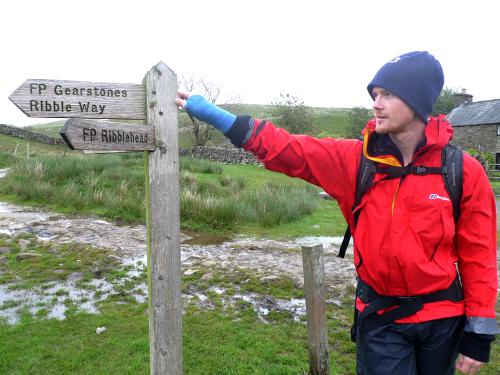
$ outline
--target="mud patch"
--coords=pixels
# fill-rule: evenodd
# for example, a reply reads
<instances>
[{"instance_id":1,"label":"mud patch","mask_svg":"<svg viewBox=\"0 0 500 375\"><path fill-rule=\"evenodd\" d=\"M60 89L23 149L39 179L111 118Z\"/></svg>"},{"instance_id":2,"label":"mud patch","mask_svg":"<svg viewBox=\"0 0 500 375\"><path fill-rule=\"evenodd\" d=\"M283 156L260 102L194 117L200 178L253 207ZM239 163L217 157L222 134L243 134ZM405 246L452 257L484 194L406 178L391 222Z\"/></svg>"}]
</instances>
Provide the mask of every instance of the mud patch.
<instances>
[{"instance_id":1,"label":"mud patch","mask_svg":"<svg viewBox=\"0 0 500 375\"><path fill-rule=\"evenodd\" d=\"M185 231L183 237L182 244L187 245L198 245L202 246L209 245L219 245L225 242L230 241L230 238L211 234L201 233L197 233L189 231Z\"/></svg>"},{"instance_id":2,"label":"mud patch","mask_svg":"<svg viewBox=\"0 0 500 375\"><path fill-rule=\"evenodd\" d=\"M0 202L0 232L12 238L24 235L35 236L39 240L59 244L82 244L102 249L110 249L126 270L123 276L105 284L98 284L99 280L92 280L89 285L81 285L76 274L61 283L23 291L12 289L13 284L0 286L0 316L13 323L21 310L28 311L37 316L62 319L68 311L82 311L96 313L101 302L116 295L141 303L147 303L147 289L144 271L147 263L146 254L146 228L142 225L129 226L118 225L98 218L63 215ZM293 281L294 288L301 289L303 285L301 246L323 244L325 256L326 287L330 294L327 298L340 295L347 285L355 285L355 274L351 257L342 260L336 256L341 237L306 237L283 241L237 236L233 239L187 232L181 234L181 259L184 278L194 274L208 278L211 271L220 270L229 275L245 272L264 283L277 277L286 277ZM263 322L286 316L294 320L303 320L303 304L300 298L281 298L267 294L244 291L233 285L233 291L229 294L226 285L211 285L211 290L197 289L197 283L193 283L193 287L184 291L183 298L186 306L193 302L208 309L220 291L219 303L228 308L251 307ZM125 287L131 282L137 284L131 289Z\"/></svg>"}]
</instances>

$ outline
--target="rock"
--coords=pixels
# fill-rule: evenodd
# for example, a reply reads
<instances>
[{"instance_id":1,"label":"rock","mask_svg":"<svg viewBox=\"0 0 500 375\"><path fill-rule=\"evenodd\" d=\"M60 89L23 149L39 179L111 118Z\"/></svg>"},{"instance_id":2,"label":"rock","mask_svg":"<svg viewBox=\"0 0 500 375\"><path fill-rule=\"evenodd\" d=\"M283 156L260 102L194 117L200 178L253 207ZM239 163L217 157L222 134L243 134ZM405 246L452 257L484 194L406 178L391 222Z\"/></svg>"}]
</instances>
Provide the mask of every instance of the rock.
<instances>
[{"instance_id":1,"label":"rock","mask_svg":"<svg viewBox=\"0 0 500 375\"><path fill-rule=\"evenodd\" d=\"M51 229L52 234L58 236L63 236L70 235L70 233L67 229L58 227L55 227Z\"/></svg>"},{"instance_id":2,"label":"rock","mask_svg":"<svg viewBox=\"0 0 500 375\"><path fill-rule=\"evenodd\" d=\"M122 262L122 258L118 257L120 256L112 255L108 255L106 258L111 261L113 262L120 263Z\"/></svg>"},{"instance_id":3,"label":"rock","mask_svg":"<svg viewBox=\"0 0 500 375\"><path fill-rule=\"evenodd\" d=\"M91 270L92 273L96 278L100 279L103 272L103 270L97 267L92 267Z\"/></svg>"},{"instance_id":4,"label":"rock","mask_svg":"<svg viewBox=\"0 0 500 375\"><path fill-rule=\"evenodd\" d=\"M83 279L85 275L84 274L83 272L73 272L67 276L67 280L70 281L79 281Z\"/></svg>"},{"instance_id":5,"label":"rock","mask_svg":"<svg viewBox=\"0 0 500 375\"><path fill-rule=\"evenodd\" d=\"M8 258L5 256L0 256L0 263L6 263Z\"/></svg>"},{"instance_id":6,"label":"rock","mask_svg":"<svg viewBox=\"0 0 500 375\"><path fill-rule=\"evenodd\" d=\"M206 260L206 261L201 262L202 266L207 267L212 267L216 265L217 263L216 261L210 260Z\"/></svg>"},{"instance_id":7,"label":"rock","mask_svg":"<svg viewBox=\"0 0 500 375\"><path fill-rule=\"evenodd\" d=\"M189 276L199 271L196 270L189 269L185 271L184 274L185 276Z\"/></svg>"},{"instance_id":8,"label":"rock","mask_svg":"<svg viewBox=\"0 0 500 375\"><path fill-rule=\"evenodd\" d=\"M8 247L0 247L0 254L8 254L10 252L10 248Z\"/></svg>"},{"instance_id":9,"label":"rock","mask_svg":"<svg viewBox=\"0 0 500 375\"><path fill-rule=\"evenodd\" d=\"M106 331L106 327L97 327L96 330L96 334L99 335L104 332Z\"/></svg>"},{"instance_id":10,"label":"rock","mask_svg":"<svg viewBox=\"0 0 500 375\"><path fill-rule=\"evenodd\" d=\"M61 247L59 244L53 244L48 250L48 252L54 255L56 255L60 253Z\"/></svg>"},{"instance_id":11,"label":"rock","mask_svg":"<svg viewBox=\"0 0 500 375\"><path fill-rule=\"evenodd\" d=\"M20 261L28 259L38 258L42 256L41 254L29 253L19 253L16 257L16 261Z\"/></svg>"},{"instance_id":12,"label":"rock","mask_svg":"<svg viewBox=\"0 0 500 375\"><path fill-rule=\"evenodd\" d=\"M26 230L23 229L21 230L20 231L16 233L14 237L17 238L23 236L31 236L32 234Z\"/></svg>"},{"instance_id":13,"label":"rock","mask_svg":"<svg viewBox=\"0 0 500 375\"><path fill-rule=\"evenodd\" d=\"M304 283L303 279L294 279L293 282L294 286L298 289L303 289L304 287Z\"/></svg>"},{"instance_id":14,"label":"rock","mask_svg":"<svg viewBox=\"0 0 500 375\"><path fill-rule=\"evenodd\" d=\"M327 304L329 304L334 305L338 307L341 307L342 306L342 302L336 299L329 299L324 302Z\"/></svg>"},{"instance_id":15,"label":"rock","mask_svg":"<svg viewBox=\"0 0 500 375\"><path fill-rule=\"evenodd\" d=\"M326 192L322 191L320 192L319 193L319 194L321 198L330 200L332 199Z\"/></svg>"},{"instance_id":16,"label":"rock","mask_svg":"<svg viewBox=\"0 0 500 375\"><path fill-rule=\"evenodd\" d=\"M24 239L20 239L18 242L20 249L21 252L25 252L26 251L28 246L30 245L31 241Z\"/></svg>"},{"instance_id":17,"label":"rock","mask_svg":"<svg viewBox=\"0 0 500 375\"><path fill-rule=\"evenodd\" d=\"M208 273L204 274L201 278L202 281L207 281L212 279L213 277L213 273Z\"/></svg>"},{"instance_id":18,"label":"rock","mask_svg":"<svg viewBox=\"0 0 500 375\"><path fill-rule=\"evenodd\" d=\"M271 275L263 277L259 280L262 282L266 282L271 281L278 280L281 278L278 276L274 275Z\"/></svg>"}]
</instances>

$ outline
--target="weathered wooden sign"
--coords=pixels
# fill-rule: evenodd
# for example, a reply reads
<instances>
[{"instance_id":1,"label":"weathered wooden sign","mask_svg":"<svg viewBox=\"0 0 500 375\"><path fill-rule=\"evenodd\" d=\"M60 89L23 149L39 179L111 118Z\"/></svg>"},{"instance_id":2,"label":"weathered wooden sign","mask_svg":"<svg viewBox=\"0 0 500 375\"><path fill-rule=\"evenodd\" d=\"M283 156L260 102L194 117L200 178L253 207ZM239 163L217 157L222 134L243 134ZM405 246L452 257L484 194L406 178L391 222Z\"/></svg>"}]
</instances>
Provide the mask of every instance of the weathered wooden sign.
<instances>
[{"instance_id":1,"label":"weathered wooden sign","mask_svg":"<svg viewBox=\"0 0 500 375\"><path fill-rule=\"evenodd\" d=\"M146 119L146 102L144 85L121 83L103 83L39 79L28 79L10 95L9 99L29 117L67 118L71 117L105 119Z\"/></svg>"},{"instance_id":2,"label":"weathered wooden sign","mask_svg":"<svg viewBox=\"0 0 500 375\"><path fill-rule=\"evenodd\" d=\"M97 120L74 118L66 121L64 127L61 129L60 134L71 149L78 150L120 151L138 151L155 150L155 135L153 126L129 124Z\"/></svg>"},{"instance_id":3,"label":"weathered wooden sign","mask_svg":"<svg viewBox=\"0 0 500 375\"><path fill-rule=\"evenodd\" d=\"M112 152L148 150L145 193L148 253L148 278L150 325L150 367L152 375L182 375L182 327L179 174L178 131L177 107L175 101L178 86L176 74L161 62L147 72L142 84L97 83L72 81L27 80L9 98L29 117L57 117L72 118L66 122L61 134L71 148L91 152ZM148 126L110 122L101 119L146 119Z\"/></svg>"}]
</instances>

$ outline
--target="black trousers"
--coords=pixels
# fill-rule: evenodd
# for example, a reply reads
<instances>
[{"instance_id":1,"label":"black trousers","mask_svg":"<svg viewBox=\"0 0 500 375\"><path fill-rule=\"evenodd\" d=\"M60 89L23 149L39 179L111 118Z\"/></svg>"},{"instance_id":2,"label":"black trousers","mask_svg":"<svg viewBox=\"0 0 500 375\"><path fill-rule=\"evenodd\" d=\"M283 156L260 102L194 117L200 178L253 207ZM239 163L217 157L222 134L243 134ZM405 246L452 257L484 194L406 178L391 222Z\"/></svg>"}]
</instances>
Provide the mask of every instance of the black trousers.
<instances>
[{"instance_id":1,"label":"black trousers","mask_svg":"<svg viewBox=\"0 0 500 375\"><path fill-rule=\"evenodd\" d=\"M462 334L464 323L464 317L447 318L416 324L404 324L390 323L380 327L370 329L358 327L356 339L357 345L357 375L449 375L454 374L459 341Z\"/></svg>"}]
</instances>

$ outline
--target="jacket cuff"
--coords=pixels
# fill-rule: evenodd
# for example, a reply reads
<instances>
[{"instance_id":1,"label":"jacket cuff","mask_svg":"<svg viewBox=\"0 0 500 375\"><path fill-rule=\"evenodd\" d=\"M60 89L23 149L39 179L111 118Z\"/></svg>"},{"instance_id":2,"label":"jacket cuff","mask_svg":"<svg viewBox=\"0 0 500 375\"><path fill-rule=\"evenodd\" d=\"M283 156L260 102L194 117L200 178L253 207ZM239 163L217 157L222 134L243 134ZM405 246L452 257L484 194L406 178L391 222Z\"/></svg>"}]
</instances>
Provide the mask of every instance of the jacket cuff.
<instances>
[{"instance_id":1,"label":"jacket cuff","mask_svg":"<svg viewBox=\"0 0 500 375\"><path fill-rule=\"evenodd\" d=\"M478 334L492 335L500 333L498 329L498 324L495 318L477 317L467 317L464 329L465 332L477 333Z\"/></svg>"},{"instance_id":2,"label":"jacket cuff","mask_svg":"<svg viewBox=\"0 0 500 375\"><path fill-rule=\"evenodd\" d=\"M491 347L491 342L495 340L495 335L478 334L469 332L464 332L459 346L459 352L464 355L475 360L482 362L489 362L490 353Z\"/></svg>"},{"instance_id":3,"label":"jacket cuff","mask_svg":"<svg viewBox=\"0 0 500 375\"><path fill-rule=\"evenodd\" d=\"M231 127L225 135L230 140L233 145L237 147L241 147L247 142L251 135L253 131L253 124L254 122L252 116L238 116L234 122Z\"/></svg>"}]
</instances>

